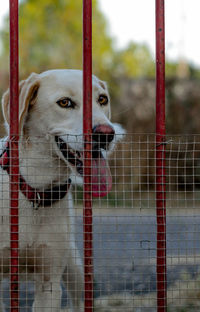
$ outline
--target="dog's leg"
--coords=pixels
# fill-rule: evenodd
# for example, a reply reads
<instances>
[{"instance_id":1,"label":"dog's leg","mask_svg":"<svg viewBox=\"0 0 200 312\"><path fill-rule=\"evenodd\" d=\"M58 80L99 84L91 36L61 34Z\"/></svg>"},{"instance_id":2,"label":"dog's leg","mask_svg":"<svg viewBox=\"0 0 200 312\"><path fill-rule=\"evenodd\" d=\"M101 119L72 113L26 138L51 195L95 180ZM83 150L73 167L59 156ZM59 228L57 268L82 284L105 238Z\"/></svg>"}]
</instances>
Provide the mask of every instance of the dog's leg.
<instances>
[{"instance_id":1,"label":"dog's leg","mask_svg":"<svg viewBox=\"0 0 200 312\"><path fill-rule=\"evenodd\" d=\"M41 282L36 283L35 295L35 299L33 305L33 312L60 312L61 306L61 298L62 292L60 284L60 280L54 281L41 283Z\"/></svg>"},{"instance_id":2,"label":"dog's leg","mask_svg":"<svg viewBox=\"0 0 200 312\"><path fill-rule=\"evenodd\" d=\"M71 249L71 253L68 257L67 261L67 265L64 271L63 276L63 280L66 288L71 300L73 309L72 311L75 312L82 312L83 310L83 304L82 300L83 296L83 279L82 264L80 259L78 250L76 248L72 248L74 249Z\"/></svg>"},{"instance_id":3,"label":"dog's leg","mask_svg":"<svg viewBox=\"0 0 200 312\"><path fill-rule=\"evenodd\" d=\"M48 246L40 245L36 250L36 257L37 255L36 261L37 267L36 265L37 272L34 276L35 282L35 297L33 305L33 312L60 312L61 306L61 297L62 293L61 286L61 280L63 269L62 260L62 256L61 258L56 256L57 249L55 248L50 249Z\"/></svg>"}]
</instances>

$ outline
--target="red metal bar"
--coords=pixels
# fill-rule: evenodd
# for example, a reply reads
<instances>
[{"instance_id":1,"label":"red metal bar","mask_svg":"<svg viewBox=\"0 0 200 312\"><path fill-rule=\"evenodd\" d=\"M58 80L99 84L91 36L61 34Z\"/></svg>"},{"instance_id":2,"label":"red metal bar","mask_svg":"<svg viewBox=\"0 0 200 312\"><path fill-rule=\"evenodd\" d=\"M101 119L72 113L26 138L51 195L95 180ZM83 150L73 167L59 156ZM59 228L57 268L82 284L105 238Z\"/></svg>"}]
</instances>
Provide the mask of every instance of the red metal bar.
<instances>
[{"instance_id":1,"label":"red metal bar","mask_svg":"<svg viewBox=\"0 0 200 312\"><path fill-rule=\"evenodd\" d=\"M166 184L165 175L165 136L166 132L165 125L165 0L156 0L156 193L157 215L157 312L167 312L167 285L166 262L166 193L165 182Z\"/></svg>"},{"instance_id":2,"label":"red metal bar","mask_svg":"<svg viewBox=\"0 0 200 312\"><path fill-rule=\"evenodd\" d=\"M92 216L92 199L91 176L92 154L92 94L92 0L83 0L83 116L84 150L84 281L85 279L84 286L85 286L84 293L84 305L85 312L93 312L93 265L92 224L93 223Z\"/></svg>"},{"instance_id":3,"label":"red metal bar","mask_svg":"<svg viewBox=\"0 0 200 312\"><path fill-rule=\"evenodd\" d=\"M13 312L19 312L19 296L18 273L18 263L19 253L18 251L19 245L18 238L19 240L18 217L18 202L19 180L19 158L18 148L19 132L18 117L19 103L18 98L19 94L19 86L18 49L18 0L10 0L10 247L11 251L10 254L11 258L10 265L10 311Z\"/></svg>"}]
</instances>

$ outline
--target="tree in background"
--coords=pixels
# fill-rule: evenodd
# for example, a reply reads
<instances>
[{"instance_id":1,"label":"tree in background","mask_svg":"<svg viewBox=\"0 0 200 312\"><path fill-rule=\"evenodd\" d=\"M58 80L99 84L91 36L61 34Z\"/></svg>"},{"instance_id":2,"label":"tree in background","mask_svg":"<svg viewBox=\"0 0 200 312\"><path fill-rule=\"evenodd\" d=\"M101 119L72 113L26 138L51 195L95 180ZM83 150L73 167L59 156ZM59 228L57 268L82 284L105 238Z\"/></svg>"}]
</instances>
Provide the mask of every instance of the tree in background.
<instances>
[{"instance_id":1,"label":"tree in background","mask_svg":"<svg viewBox=\"0 0 200 312\"><path fill-rule=\"evenodd\" d=\"M126 48L121 50L117 51L113 57L113 63L114 71L115 75L122 77L131 78L136 77L134 78L149 77L154 77L155 75L155 65L151 54L150 51L146 45L142 44L137 44L133 42L130 42Z\"/></svg>"},{"instance_id":2,"label":"tree in background","mask_svg":"<svg viewBox=\"0 0 200 312\"><path fill-rule=\"evenodd\" d=\"M19 9L20 42L20 73L23 78L33 71L40 72L52 68L82 68L82 0L25 0L21 2ZM93 72L112 83L112 77L124 76L133 77L137 77L153 75L153 59L147 47L143 45L139 45L132 43L125 49L121 51L114 49L113 39L109 34L106 20L99 8L97 0L93 0ZM0 59L1 70L8 71L9 39L8 17L1 33L2 45L2 51Z\"/></svg>"},{"instance_id":3,"label":"tree in background","mask_svg":"<svg viewBox=\"0 0 200 312\"><path fill-rule=\"evenodd\" d=\"M20 72L22 79L33 71L38 72L53 68L82 68L82 0L22 0L19 7L20 23ZM121 77L132 78L151 77L155 77L155 63L149 48L145 45L132 42L126 47L120 50L114 47L114 40L109 34L107 22L98 5L98 0L93 0L93 72L103 79L108 81L112 89L116 78ZM0 76L8 71L9 39L8 17L1 32L1 44L2 48L0 54ZM166 67L166 72L167 76L176 76L177 64L173 63L167 62ZM191 73L195 77L195 68L192 68Z\"/></svg>"},{"instance_id":4,"label":"tree in background","mask_svg":"<svg viewBox=\"0 0 200 312\"><path fill-rule=\"evenodd\" d=\"M52 68L82 68L82 0L71 1L63 0L26 0L21 2L19 9L20 47L20 72L22 76L27 76L31 71L40 72ZM112 45L112 39L107 35L106 22L103 15L98 8L97 1L93 0L93 7L94 12L93 23L93 41L94 65L94 71L101 72L107 67L107 63L111 58L113 52ZM1 64L8 64L5 61L9 54L9 39L8 18L1 34L3 45L3 49L1 57Z\"/></svg>"}]
</instances>

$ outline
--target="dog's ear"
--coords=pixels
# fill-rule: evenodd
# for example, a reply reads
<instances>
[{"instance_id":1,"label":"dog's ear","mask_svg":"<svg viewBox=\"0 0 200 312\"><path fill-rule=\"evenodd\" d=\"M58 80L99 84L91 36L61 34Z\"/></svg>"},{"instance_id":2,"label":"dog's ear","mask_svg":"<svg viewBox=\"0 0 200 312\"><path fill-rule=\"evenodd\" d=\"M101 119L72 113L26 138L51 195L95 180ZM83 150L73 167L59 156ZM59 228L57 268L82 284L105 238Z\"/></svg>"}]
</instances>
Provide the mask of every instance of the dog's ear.
<instances>
[{"instance_id":1,"label":"dog's ear","mask_svg":"<svg viewBox=\"0 0 200 312\"><path fill-rule=\"evenodd\" d=\"M28 79L21 81L19 85L19 129L20 133L21 133L25 119L26 116L29 109L36 101L38 90L40 86L39 75L34 73L32 73L28 78ZM8 89L4 94L2 98L2 108L5 121L9 124L10 120L10 90Z\"/></svg>"}]
</instances>

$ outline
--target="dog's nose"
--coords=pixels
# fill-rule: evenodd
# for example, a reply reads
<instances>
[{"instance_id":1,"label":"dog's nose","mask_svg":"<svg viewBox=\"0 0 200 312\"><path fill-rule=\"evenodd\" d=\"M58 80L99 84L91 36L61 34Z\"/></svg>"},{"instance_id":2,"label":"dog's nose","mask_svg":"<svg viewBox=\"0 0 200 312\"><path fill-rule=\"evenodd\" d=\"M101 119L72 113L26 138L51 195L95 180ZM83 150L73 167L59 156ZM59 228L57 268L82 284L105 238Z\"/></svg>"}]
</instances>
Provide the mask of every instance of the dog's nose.
<instances>
[{"instance_id":1,"label":"dog's nose","mask_svg":"<svg viewBox=\"0 0 200 312\"><path fill-rule=\"evenodd\" d=\"M94 142L97 142L100 147L105 149L108 145L109 143L113 141L115 133L114 129L109 125L101 124L103 125L98 125L93 128L93 132L92 137Z\"/></svg>"}]
</instances>

